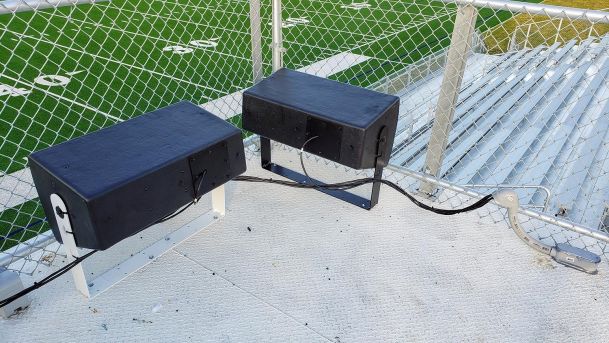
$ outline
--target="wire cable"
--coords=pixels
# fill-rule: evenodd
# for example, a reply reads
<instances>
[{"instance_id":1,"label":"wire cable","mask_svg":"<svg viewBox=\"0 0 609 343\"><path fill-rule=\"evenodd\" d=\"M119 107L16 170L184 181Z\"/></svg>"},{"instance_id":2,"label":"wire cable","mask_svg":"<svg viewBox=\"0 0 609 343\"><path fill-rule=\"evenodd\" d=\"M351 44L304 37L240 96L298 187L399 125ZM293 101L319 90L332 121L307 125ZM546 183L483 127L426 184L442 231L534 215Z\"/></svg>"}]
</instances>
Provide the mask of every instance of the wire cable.
<instances>
[{"instance_id":1,"label":"wire cable","mask_svg":"<svg viewBox=\"0 0 609 343\"><path fill-rule=\"evenodd\" d=\"M7 298L0 301L0 308L1 308L13 302L31 292L43 286L69 271L84 260L99 250L93 250L80 257L76 258L71 262L44 278L40 281L35 283L31 286Z\"/></svg>"},{"instance_id":2,"label":"wire cable","mask_svg":"<svg viewBox=\"0 0 609 343\"><path fill-rule=\"evenodd\" d=\"M436 208L423 203L417 199L395 183L385 179L365 178L337 183L327 184L308 184L290 181L242 175L238 176L233 179L235 181L259 183L268 183L297 188L308 189L316 189L318 188L334 190L346 190L362 186L370 183L379 182L392 188L408 198L413 203L420 208L442 215L452 215L472 211L482 207L489 203L493 199L493 195L489 194L472 204L462 208L454 209L446 209Z\"/></svg>"},{"instance_id":3,"label":"wire cable","mask_svg":"<svg viewBox=\"0 0 609 343\"><path fill-rule=\"evenodd\" d=\"M493 194L488 194L471 205L458 209L443 209L430 206L418 200L401 187L395 183L381 178L377 179L373 178L363 178L339 183L327 184L314 183L306 169L303 159L303 155L306 144L319 136L314 136L305 141L300 150L300 163L303 171L309 181L309 184L290 181L279 180L268 178L268 179L244 175L235 177L233 180L238 181L276 184L298 188L319 189L342 190L346 190L362 186L371 183L379 182L392 188L408 198L412 203L421 208L434 213L442 215L452 215L472 211L482 207L489 203L493 198Z\"/></svg>"},{"instance_id":4,"label":"wire cable","mask_svg":"<svg viewBox=\"0 0 609 343\"><path fill-rule=\"evenodd\" d=\"M306 170L303 159L303 155L305 146L311 141L319 137L317 136L313 136L304 142L300 150L299 156L300 160L300 163L304 173L308 179L311 184L315 184L315 182L313 182L313 180L309 175Z\"/></svg>"},{"instance_id":5,"label":"wire cable","mask_svg":"<svg viewBox=\"0 0 609 343\"><path fill-rule=\"evenodd\" d=\"M191 206L199 201L202 196L200 193L201 187L203 183L204 176L207 174L207 170L205 170L197 176L197 184L194 197L192 201L187 204L180 209L169 215L156 221L151 225L155 225L169 220L177 216L182 213Z\"/></svg>"}]
</instances>

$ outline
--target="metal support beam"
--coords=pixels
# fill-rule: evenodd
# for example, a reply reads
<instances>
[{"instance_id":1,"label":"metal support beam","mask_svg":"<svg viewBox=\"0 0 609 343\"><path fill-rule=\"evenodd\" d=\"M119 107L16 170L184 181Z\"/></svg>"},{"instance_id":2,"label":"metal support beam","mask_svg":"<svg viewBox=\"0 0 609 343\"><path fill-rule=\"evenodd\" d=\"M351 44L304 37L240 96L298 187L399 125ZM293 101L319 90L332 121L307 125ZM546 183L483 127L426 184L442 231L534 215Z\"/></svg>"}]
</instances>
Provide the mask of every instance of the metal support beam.
<instances>
[{"instance_id":1,"label":"metal support beam","mask_svg":"<svg viewBox=\"0 0 609 343\"><path fill-rule=\"evenodd\" d=\"M252 55L253 77L253 83L255 84L263 79L262 49L261 28L261 24L260 9L261 7L260 0L250 0L250 21L251 37Z\"/></svg>"},{"instance_id":2,"label":"metal support beam","mask_svg":"<svg viewBox=\"0 0 609 343\"><path fill-rule=\"evenodd\" d=\"M221 185L211 191L212 203L212 209L213 211L221 216L225 216L226 202L225 186Z\"/></svg>"},{"instance_id":3,"label":"metal support beam","mask_svg":"<svg viewBox=\"0 0 609 343\"><path fill-rule=\"evenodd\" d=\"M282 32L282 11L281 0L272 0L272 64L273 72L278 70L283 67L283 55Z\"/></svg>"},{"instance_id":4,"label":"metal support beam","mask_svg":"<svg viewBox=\"0 0 609 343\"><path fill-rule=\"evenodd\" d=\"M458 8L454 29L451 40L451 45L448 52L444 75L437 104L434 122L427 151L424 172L433 176L438 176L442 164L444 152L446 148L450 132L452 128L452 121L465 69L468 55L471 51L473 37L477 15L477 9L469 4ZM432 194L436 188L433 184L425 182L421 184L420 191L426 194Z\"/></svg>"},{"instance_id":5,"label":"metal support beam","mask_svg":"<svg viewBox=\"0 0 609 343\"><path fill-rule=\"evenodd\" d=\"M551 5L540 3L528 3L519 1L501 0L440 0L445 3L454 3L458 5L470 5L479 8L488 8L498 10L504 10L516 13L524 13L530 15L539 15L554 18L565 18L573 20L578 20L589 21L595 23L609 23L609 13L601 10L592 10L577 8Z\"/></svg>"}]
</instances>

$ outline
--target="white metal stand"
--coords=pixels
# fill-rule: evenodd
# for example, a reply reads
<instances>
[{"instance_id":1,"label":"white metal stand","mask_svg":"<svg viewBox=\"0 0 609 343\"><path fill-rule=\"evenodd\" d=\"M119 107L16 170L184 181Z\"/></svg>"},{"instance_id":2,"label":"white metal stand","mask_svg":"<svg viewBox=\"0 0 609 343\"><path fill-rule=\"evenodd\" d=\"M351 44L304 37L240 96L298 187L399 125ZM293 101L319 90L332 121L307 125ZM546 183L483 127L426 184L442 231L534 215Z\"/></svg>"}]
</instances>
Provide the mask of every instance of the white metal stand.
<instances>
[{"instance_id":1,"label":"white metal stand","mask_svg":"<svg viewBox=\"0 0 609 343\"><path fill-rule=\"evenodd\" d=\"M175 231L167 235L147 248L136 254L89 282L87 281L85 272L82 264L76 265L71 271L77 290L88 298L92 298L100 294L133 273L156 259L174 247L225 215L225 189L223 185L211 191L212 205L212 210L204 214ZM80 256L73 234L73 230L69 217L69 210L59 195L53 193L50 197L53 208L59 210L54 213L66 252L69 261L73 261Z\"/></svg>"}]
</instances>

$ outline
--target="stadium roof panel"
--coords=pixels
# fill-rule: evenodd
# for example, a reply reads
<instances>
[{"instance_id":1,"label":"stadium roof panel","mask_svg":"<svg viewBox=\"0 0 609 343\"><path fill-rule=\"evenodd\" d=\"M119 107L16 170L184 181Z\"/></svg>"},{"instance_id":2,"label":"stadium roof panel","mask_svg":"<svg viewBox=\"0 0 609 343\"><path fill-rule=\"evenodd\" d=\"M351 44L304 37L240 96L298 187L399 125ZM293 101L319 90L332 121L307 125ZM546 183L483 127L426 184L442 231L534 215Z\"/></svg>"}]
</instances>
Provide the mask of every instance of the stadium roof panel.
<instances>
[{"instance_id":1,"label":"stadium roof panel","mask_svg":"<svg viewBox=\"0 0 609 343\"><path fill-rule=\"evenodd\" d=\"M571 41L562 45L540 46L489 58L486 54L475 54L470 56L442 169L441 176L457 184L468 185L512 185L519 189L521 203L542 207L547 200L548 212L554 214L566 211L566 218L596 229L602 220L609 187L609 180L603 176L607 169L609 138L607 132L609 108L609 88L604 80L609 70L609 36L605 36L599 43L589 39L581 42ZM426 108L422 103L436 104L442 73L434 73L425 81L402 91L402 114L391 162L415 170L422 170L431 128L430 114L433 108ZM542 185L535 189L531 185Z\"/></svg>"}]
</instances>

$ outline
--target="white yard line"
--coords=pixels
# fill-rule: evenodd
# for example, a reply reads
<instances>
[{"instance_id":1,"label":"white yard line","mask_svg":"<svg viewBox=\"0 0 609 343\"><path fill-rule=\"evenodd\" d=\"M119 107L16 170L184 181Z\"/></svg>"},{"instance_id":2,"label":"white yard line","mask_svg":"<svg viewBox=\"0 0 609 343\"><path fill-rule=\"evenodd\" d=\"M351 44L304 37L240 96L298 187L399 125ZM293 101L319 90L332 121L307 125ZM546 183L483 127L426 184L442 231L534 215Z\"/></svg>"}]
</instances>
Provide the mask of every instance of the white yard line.
<instances>
[{"instance_id":1,"label":"white yard line","mask_svg":"<svg viewBox=\"0 0 609 343\"><path fill-rule=\"evenodd\" d=\"M179 78L133 65L117 60L97 55L92 53L77 49L57 43L51 41L28 35L14 32L6 29L0 28L5 31L28 38L32 39L65 49L74 51L94 57L96 59L105 60L123 66L133 69L137 69L143 71L176 81L186 83L194 86L203 88L220 93L221 91L183 79Z\"/></svg>"},{"instance_id":2,"label":"white yard line","mask_svg":"<svg viewBox=\"0 0 609 343\"><path fill-rule=\"evenodd\" d=\"M37 197L38 197L29 168L26 168L12 173L0 176L0 212L19 205Z\"/></svg>"},{"instance_id":3,"label":"white yard line","mask_svg":"<svg viewBox=\"0 0 609 343\"><path fill-rule=\"evenodd\" d=\"M369 59L370 57L354 54L346 52L347 53L340 53L331 57L314 63L298 70L306 73L323 77L327 77L352 67ZM242 112L242 100L243 90L241 90L224 96L201 105L200 106L210 112L225 118L230 118Z\"/></svg>"},{"instance_id":4,"label":"white yard line","mask_svg":"<svg viewBox=\"0 0 609 343\"><path fill-rule=\"evenodd\" d=\"M136 35L147 39L152 40L164 42L170 45L185 45L189 42L179 42L173 41L159 37L152 36L142 33L134 32L125 30L115 25L111 26L103 25L98 23L98 27L116 31L120 32L125 35L130 36ZM244 60L249 60L249 57L236 56L221 52L217 50L205 48L198 47L191 45L187 45L194 50L201 50L209 53L221 55L227 57ZM70 20L74 22L79 22L83 24L92 23L85 20L70 18L64 15L61 15L57 13L48 13L52 17L57 17Z\"/></svg>"},{"instance_id":5,"label":"white yard line","mask_svg":"<svg viewBox=\"0 0 609 343\"><path fill-rule=\"evenodd\" d=\"M108 113L102 111L96 108L65 97L51 92L47 89L42 88L38 86L34 83L26 82L22 80L18 79L2 74L0 74L0 78L1 77L8 79L16 83L19 83L24 85L31 89L35 89L58 99L66 101L70 103L81 107L95 112L115 121L115 122L119 122L123 121L123 120L115 116Z\"/></svg>"}]
</instances>

